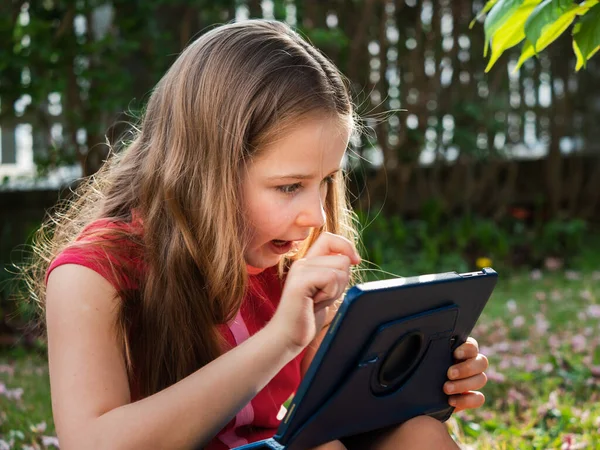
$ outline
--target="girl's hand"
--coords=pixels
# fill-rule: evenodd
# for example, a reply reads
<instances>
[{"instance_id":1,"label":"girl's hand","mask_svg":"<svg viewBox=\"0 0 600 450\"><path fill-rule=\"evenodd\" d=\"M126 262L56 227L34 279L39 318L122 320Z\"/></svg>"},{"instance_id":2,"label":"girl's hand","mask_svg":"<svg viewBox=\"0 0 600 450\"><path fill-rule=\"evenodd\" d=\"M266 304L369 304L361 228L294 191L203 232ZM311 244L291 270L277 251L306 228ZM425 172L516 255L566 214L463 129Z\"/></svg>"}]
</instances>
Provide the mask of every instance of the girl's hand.
<instances>
[{"instance_id":1,"label":"girl's hand","mask_svg":"<svg viewBox=\"0 0 600 450\"><path fill-rule=\"evenodd\" d=\"M448 375L449 381L444 384L444 392L450 396L449 400L449 404L455 407L455 412L462 410L478 408L484 404L485 398L483 394L477 390L483 388L487 382L487 377L484 372L488 367L488 359L484 355L479 353L479 349L477 341L470 336L465 343L460 346L455 350L454 355L458 363L450 367L448 371Z\"/></svg>"},{"instance_id":2,"label":"girl's hand","mask_svg":"<svg viewBox=\"0 0 600 450\"><path fill-rule=\"evenodd\" d=\"M287 341L290 348L299 351L308 345L323 326L329 314L329 310L345 291L349 281L350 265L360 263L360 258L353 245L350 241L340 236L323 232L308 251L304 258L296 261L290 267L283 290L280 304L270 324L277 326L280 333Z\"/></svg>"}]
</instances>

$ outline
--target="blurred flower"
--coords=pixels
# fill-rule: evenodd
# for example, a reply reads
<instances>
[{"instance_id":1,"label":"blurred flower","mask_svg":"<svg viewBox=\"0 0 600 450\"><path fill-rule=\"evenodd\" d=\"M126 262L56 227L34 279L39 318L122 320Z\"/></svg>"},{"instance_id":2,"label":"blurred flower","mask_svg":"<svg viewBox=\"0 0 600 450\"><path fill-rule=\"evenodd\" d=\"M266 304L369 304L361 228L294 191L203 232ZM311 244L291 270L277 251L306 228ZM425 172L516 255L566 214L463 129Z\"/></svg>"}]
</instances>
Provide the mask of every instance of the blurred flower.
<instances>
[{"instance_id":1,"label":"blurred flower","mask_svg":"<svg viewBox=\"0 0 600 450\"><path fill-rule=\"evenodd\" d=\"M547 374L552 372L554 368L553 364L551 363L545 363L542 367L542 371Z\"/></svg>"},{"instance_id":2,"label":"blurred flower","mask_svg":"<svg viewBox=\"0 0 600 450\"><path fill-rule=\"evenodd\" d=\"M495 414L491 411L481 411L479 414L482 419L485 420L492 420L495 418Z\"/></svg>"},{"instance_id":3,"label":"blurred flower","mask_svg":"<svg viewBox=\"0 0 600 450\"><path fill-rule=\"evenodd\" d=\"M512 313L516 312L517 308L517 305L514 299L511 299L507 301L506 305L509 312Z\"/></svg>"},{"instance_id":4,"label":"blurred flower","mask_svg":"<svg viewBox=\"0 0 600 450\"><path fill-rule=\"evenodd\" d=\"M548 343L551 348L553 349L557 349L560 347L561 341L556 335L551 335L548 339Z\"/></svg>"},{"instance_id":5,"label":"blurred flower","mask_svg":"<svg viewBox=\"0 0 600 450\"><path fill-rule=\"evenodd\" d=\"M494 368L490 367L485 373L488 379L489 380L496 383L502 383L506 381L506 379L505 375L501 373L496 371Z\"/></svg>"},{"instance_id":6,"label":"blurred flower","mask_svg":"<svg viewBox=\"0 0 600 450\"><path fill-rule=\"evenodd\" d=\"M563 440L561 448L561 450L572 450L573 439L572 435L568 434L564 436L563 435Z\"/></svg>"},{"instance_id":7,"label":"blurred flower","mask_svg":"<svg viewBox=\"0 0 600 450\"><path fill-rule=\"evenodd\" d=\"M579 292L579 294L582 299L589 301L593 301L594 297L591 291L589 290L584 290Z\"/></svg>"},{"instance_id":8,"label":"blurred flower","mask_svg":"<svg viewBox=\"0 0 600 450\"><path fill-rule=\"evenodd\" d=\"M525 371L529 373L531 373L538 370L539 368L539 364L537 359L537 355L530 354L526 356L525 361Z\"/></svg>"},{"instance_id":9,"label":"blurred flower","mask_svg":"<svg viewBox=\"0 0 600 450\"><path fill-rule=\"evenodd\" d=\"M550 326L550 325L549 321L547 321L544 315L540 313L537 313L535 317L535 328L537 333L541 335L545 334L548 330ZM552 335L551 338L553 337Z\"/></svg>"},{"instance_id":10,"label":"blurred flower","mask_svg":"<svg viewBox=\"0 0 600 450\"><path fill-rule=\"evenodd\" d=\"M590 446L585 442L577 442L577 437L573 434L568 434L563 437L563 443L560 450L575 450L586 449Z\"/></svg>"},{"instance_id":11,"label":"blurred flower","mask_svg":"<svg viewBox=\"0 0 600 450\"><path fill-rule=\"evenodd\" d=\"M14 367L10 365L6 364L0 364L0 373L6 373L11 376L15 375L14 374Z\"/></svg>"},{"instance_id":12,"label":"blurred flower","mask_svg":"<svg viewBox=\"0 0 600 450\"><path fill-rule=\"evenodd\" d=\"M5 384L0 382L0 395L2 395L9 399L11 399L20 400L22 396L23 392L23 388L7 389L5 385Z\"/></svg>"},{"instance_id":13,"label":"blurred flower","mask_svg":"<svg viewBox=\"0 0 600 450\"><path fill-rule=\"evenodd\" d=\"M523 316L519 315L514 318L512 323L513 327L517 328L521 328L525 323L525 319Z\"/></svg>"},{"instance_id":14,"label":"blurred flower","mask_svg":"<svg viewBox=\"0 0 600 450\"><path fill-rule=\"evenodd\" d=\"M547 297L546 293L542 291L539 291L535 293L535 296L538 301L545 301Z\"/></svg>"},{"instance_id":15,"label":"blurred flower","mask_svg":"<svg viewBox=\"0 0 600 450\"><path fill-rule=\"evenodd\" d=\"M521 406L526 407L528 404L526 397L520 392L514 388L510 388L507 394L508 403L511 404L517 404Z\"/></svg>"},{"instance_id":16,"label":"blurred flower","mask_svg":"<svg viewBox=\"0 0 600 450\"><path fill-rule=\"evenodd\" d=\"M507 352L510 348L510 343L505 341L504 342L500 342L495 345L495 348L500 352Z\"/></svg>"},{"instance_id":17,"label":"blurred flower","mask_svg":"<svg viewBox=\"0 0 600 450\"><path fill-rule=\"evenodd\" d=\"M600 305L590 305L587 309L587 313L590 317L595 318L600 318Z\"/></svg>"},{"instance_id":18,"label":"blurred flower","mask_svg":"<svg viewBox=\"0 0 600 450\"><path fill-rule=\"evenodd\" d=\"M42 436L42 441L43 445L47 448L51 446L55 446L53 447L59 448L59 442L57 437L53 436Z\"/></svg>"},{"instance_id":19,"label":"blurred flower","mask_svg":"<svg viewBox=\"0 0 600 450\"><path fill-rule=\"evenodd\" d=\"M538 280L542 279L543 275L541 270L537 269L533 269L530 274L530 278L533 280Z\"/></svg>"},{"instance_id":20,"label":"blurred flower","mask_svg":"<svg viewBox=\"0 0 600 450\"><path fill-rule=\"evenodd\" d=\"M574 351L578 353L583 351L586 347L587 342L586 338L583 335L580 334L573 336L571 340L571 344L573 348Z\"/></svg>"},{"instance_id":21,"label":"blurred flower","mask_svg":"<svg viewBox=\"0 0 600 450\"><path fill-rule=\"evenodd\" d=\"M565 277L569 280L573 281L580 280L581 278L581 276L579 272L575 272L575 271L570 270L565 272Z\"/></svg>"},{"instance_id":22,"label":"blurred flower","mask_svg":"<svg viewBox=\"0 0 600 450\"><path fill-rule=\"evenodd\" d=\"M480 353L488 357L491 356L492 356L496 353L494 347L484 346L486 345L481 345L480 348Z\"/></svg>"},{"instance_id":23,"label":"blurred flower","mask_svg":"<svg viewBox=\"0 0 600 450\"><path fill-rule=\"evenodd\" d=\"M562 268L563 264L563 260L559 258L555 257L547 257L544 262L545 267L549 270L552 271L556 271Z\"/></svg>"},{"instance_id":24,"label":"blurred flower","mask_svg":"<svg viewBox=\"0 0 600 450\"><path fill-rule=\"evenodd\" d=\"M9 433L9 437L11 440L16 438L17 439L24 440L25 438L25 437L24 433L20 430L10 430Z\"/></svg>"},{"instance_id":25,"label":"blurred flower","mask_svg":"<svg viewBox=\"0 0 600 450\"><path fill-rule=\"evenodd\" d=\"M558 404L558 400L559 392L555 390L555 391L551 392L550 394L547 402L539 406L537 411L539 416L545 416L548 412L549 411L557 408Z\"/></svg>"},{"instance_id":26,"label":"blurred flower","mask_svg":"<svg viewBox=\"0 0 600 450\"><path fill-rule=\"evenodd\" d=\"M584 321L587 319L587 316L585 312L583 311L579 311L577 315L578 320L583 322Z\"/></svg>"},{"instance_id":27,"label":"blurred flower","mask_svg":"<svg viewBox=\"0 0 600 450\"><path fill-rule=\"evenodd\" d=\"M46 422L42 422L36 425L32 425L30 426L30 430L35 433L42 433L46 430L47 426Z\"/></svg>"},{"instance_id":28,"label":"blurred flower","mask_svg":"<svg viewBox=\"0 0 600 450\"><path fill-rule=\"evenodd\" d=\"M490 258L484 257L480 257L476 259L476 266L481 269L485 268L486 267L491 267L492 265L492 261Z\"/></svg>"},{"instance_id":29,"label":"blurred flower","mask_svg":"<svg viewBox=\"0 0 600 450\"><path fill-rule=\"evenodd\" d=\"M510 209L510 215L514 218L518 220L523 220L527 219L530 215L530 211L528 209L521 207L513 207L511 208Z\"/></svg>"},{"instance_id":30,"label":"blurred flower","mask_svg":"<svg viewBox=\"0 0 600 450\"><path fill-rule=\"evenodd\" d=\"M557 408L558 404L558 399L560 394L558 390L554 390L556 391L552 391L549 395L548 403L550 404L552 408Z\"/></svg>"},{"instance_id":31,"label":"blurred flower","mask_svg":"<svg viewBox=\"0 0 600 450\"><path fill-rule=\"evenodd\" d=\"M514 356L509 360L511 360L512 366L516 368L523 368L525 365L525 360L523 357L519 356Z\"/></svg>"}]
</instances>

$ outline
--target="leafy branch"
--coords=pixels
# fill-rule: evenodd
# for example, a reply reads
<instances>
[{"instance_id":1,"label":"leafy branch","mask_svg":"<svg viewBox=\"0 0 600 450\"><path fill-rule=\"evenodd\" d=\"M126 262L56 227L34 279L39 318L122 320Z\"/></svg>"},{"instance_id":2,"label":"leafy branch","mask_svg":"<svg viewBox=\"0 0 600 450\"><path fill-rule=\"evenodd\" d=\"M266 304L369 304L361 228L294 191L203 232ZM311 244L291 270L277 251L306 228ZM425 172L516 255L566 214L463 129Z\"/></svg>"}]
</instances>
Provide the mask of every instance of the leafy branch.
<instances>
[{"instance_id":1,"label":"leafy branch","mask_svg":"<svg viewBox=\"0 0 600 450\"><path fill-rule=\"evenodd\" d=\"M486 57L491 46L491 55L485 71L489 72L493 66L505 51L523 42L520 57L514 70L518 70L525 61L541 52L572 26L573 49L577 59L576 72L586 65L587 61L600 49L600 0L587 0L580 2L569 0L489 0L480 13L471 23L471 27L480 19L485 16L484 28L485 38L484 57Z\"/></svg>"}]
</instances>

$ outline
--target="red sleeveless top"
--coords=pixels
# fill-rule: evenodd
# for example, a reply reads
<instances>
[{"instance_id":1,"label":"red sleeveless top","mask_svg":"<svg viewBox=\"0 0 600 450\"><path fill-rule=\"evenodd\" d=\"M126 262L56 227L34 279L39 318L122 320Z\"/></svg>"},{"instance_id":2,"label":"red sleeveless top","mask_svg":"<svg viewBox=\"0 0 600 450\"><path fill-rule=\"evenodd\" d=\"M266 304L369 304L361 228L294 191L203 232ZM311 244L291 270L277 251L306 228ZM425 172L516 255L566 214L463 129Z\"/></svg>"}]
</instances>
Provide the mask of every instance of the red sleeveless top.
<instances>
[{"instance_id":1,"label":"red sleeveless top","mask_svg":"<svg viewBox=\"0 0 600 450\"><path fill-rule=\"evenodd\" d=\"M217 435L206 448L210 450L227 449L272 437L287 411L283 405L296 390L301 380L300 366L304 351L299 356L286 365ZM272 318L281 298L282 284L275 267L262 271L249 267L249 288L237 315L229 324L220 326L220 331L232 348L240 344L262 328ZM46 280L53 269L64 264L75 264L87 267L95 271L117 288L119 279L128 288L135 288L135 281L126 275L132 270L143 272L143 266L139 250L130 243L126 243L125 248L121 247L118 260L112 259L110 254L93 246L70 246L57 256L50 266L46 275ZM116 222L106 219L100 219L87 226L76 241L80 243L101 239L101 235L95 234L97 230L106 228L118 230L141 232L142 228L140 221L130 223ZM131 385L132 401L139 400L135 395L136 387Z\"/></svg>"}]
</instances>

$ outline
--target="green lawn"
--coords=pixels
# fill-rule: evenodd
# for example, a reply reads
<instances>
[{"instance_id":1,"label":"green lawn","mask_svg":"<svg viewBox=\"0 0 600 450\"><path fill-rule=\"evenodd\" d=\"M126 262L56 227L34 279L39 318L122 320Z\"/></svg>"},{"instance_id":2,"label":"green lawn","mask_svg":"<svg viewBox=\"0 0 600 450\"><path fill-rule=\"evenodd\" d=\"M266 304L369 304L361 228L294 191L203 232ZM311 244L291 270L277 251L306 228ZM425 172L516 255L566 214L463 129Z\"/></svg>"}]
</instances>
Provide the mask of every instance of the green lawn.
<instances>
[{"instance_id":1,"label":"green lawn","mask_svg":"<svg viewBox=\"0 0 600 450\"><path fill-rule=\"evenodd\" d=\"M486 405L477 411L457 413L448 423L452 433L465 449L583 449L600 448L600 287L600 272L538 273L501 278L494 294L473 334L490 360L489 382L484 391L487 397ZM14 349L0 353L0 449L32 449L55 448L50 437L55 435L51 414L47 366L43 355Z\"/></svg>"},{"instance_id":2,"label":"green lawn","mask_svg":"<svg viewBox=\"0 0 600 450\"><path fill-rule=\"evenodd\" d=\"M474 412L457 413L453 429L467 449L585 449L600 448L600 291L600 272L587 272L544 273L535 272L528 275L501 280L473 335L478 339L483 352L490 360L489 382L484 391L487 398L486 406Z\"/></svg>"},{"instance_id":3,"label":"green lawn","mask_svg":"<svg viewBox=\"0 0 600 450\"><path fill-rule=\"evenodd\" d=\"M52 419L47 361L44 355L32 351L26 352L20 348L9 350L3 350L0 354L0 450L13 449L31 449L57 448L55 436L54 424Z\"/></svg>"}]
</instances>

